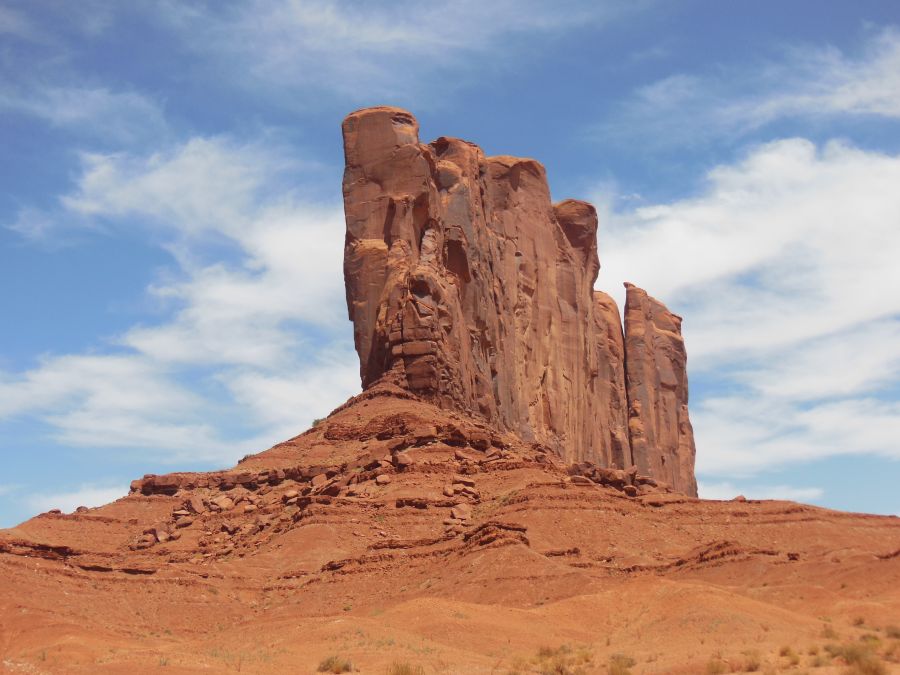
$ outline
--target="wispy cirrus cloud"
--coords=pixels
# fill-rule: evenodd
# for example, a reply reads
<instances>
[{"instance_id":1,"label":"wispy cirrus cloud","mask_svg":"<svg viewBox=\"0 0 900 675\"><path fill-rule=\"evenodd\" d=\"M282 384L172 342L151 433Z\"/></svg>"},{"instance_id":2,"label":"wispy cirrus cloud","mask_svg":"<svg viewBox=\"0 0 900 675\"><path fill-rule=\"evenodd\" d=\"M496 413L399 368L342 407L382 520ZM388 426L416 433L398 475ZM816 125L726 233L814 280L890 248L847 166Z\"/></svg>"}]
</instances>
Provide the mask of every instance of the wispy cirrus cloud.
<instances>
[{"instance_id":1,"label":"wispy cirrus cloud","mask_svg":"<svg viewBox=\"0 0 900 675\"><path fill-rule=\"evenodd\" d=\"M54 127L76 132L84 137L107 144L127 144L152 138L157 142L166 138L167 126L163 109L160 103L137 91L114 91L104 87L79 86L30 83L17 85L9 83L0 86L0 110L33 116Z\"/></svg>"},{"instance_id":2,"label":"wispy cirrus cloud","mask_svg":"<svg viewBox=\"0 0 900 675\"><path fill-rule=\"evenodd\" d=\"M636 2L565 0L551 6L534 0L482 2L470 0L448 3L423 3L404 0L385 6L334 0L254 0L248 3L165 4L165 11L158 14L192 49L216 63L239 63L249 76L246 83L255 87L265 85L295 91L301 88L322 90L356 100L369 100L374 96L407 96L436 86L444 89L465 79L465 73L515 63L512 57L534 52L534 41L561 37L565 30L602 26L654 4L649 0ZM435 78L435 74L453 68L454 79Z\"/></svg>"},{"instance_id":3,"label":"wispy cirrus cloud","mask_svg":"<svg viewBox=\"0 0 900 675\"><path fill-rule=\"evenodd\" d=\"M641 140L661 148L689 147L715 142L732 142L779 120L829 121L859 117L900 119L900 28L886 27L869 33L858 54L849 54L830 46L811 45L786 47L777 59L721 66L703 73L676 73L637 88L631 97L623 101L609 118L594 129L596 135L609 142Z\"/></svg>"},{"instance_id":4,"label":"wispy cirrus cloud","mask_svg":"<svg viewBox=\"0 0 900 675\"><path fill-rule=\"evenodd\" d=\"M8 6L0 6L0 34L4 34L18 38L31 41L41 38L41 32L28 17L26 14Z\"/></svg>"}]
</instances>

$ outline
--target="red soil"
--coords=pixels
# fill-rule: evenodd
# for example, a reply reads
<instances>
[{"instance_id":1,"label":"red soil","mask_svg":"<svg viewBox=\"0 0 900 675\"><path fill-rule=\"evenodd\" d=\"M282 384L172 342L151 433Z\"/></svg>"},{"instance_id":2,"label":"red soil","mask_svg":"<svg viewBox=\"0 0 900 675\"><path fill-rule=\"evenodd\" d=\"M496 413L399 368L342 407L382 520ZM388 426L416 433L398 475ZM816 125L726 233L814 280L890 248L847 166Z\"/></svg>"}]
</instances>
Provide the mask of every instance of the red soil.
<instances>
[{"instance_id":1,"label":"red soil","mask_svg":"<svg viewBox=\"0 0 900 675\"><path fill-rule=\"evenodd\" d=\"M816 673L840 672L847 660L822 651L829 643L868 645L887 673L897 669L900 645L893 627L900 623L900 518L837 512L785 501L701 501L642 484L626 492L571 477L553 454L398 393L379 390L362 394L305 434L245 460L233 472L137 482L133 493L113 504L75 514L43 514L0 534L0 670L11 672L313 672L330 654L348 658L361 673L384 673L398 663L422 668L425 673L608 672L614 655L634 673L698 673L744 669L758 659L761 671L816 666Z\"/></svg>"}]
</instances>

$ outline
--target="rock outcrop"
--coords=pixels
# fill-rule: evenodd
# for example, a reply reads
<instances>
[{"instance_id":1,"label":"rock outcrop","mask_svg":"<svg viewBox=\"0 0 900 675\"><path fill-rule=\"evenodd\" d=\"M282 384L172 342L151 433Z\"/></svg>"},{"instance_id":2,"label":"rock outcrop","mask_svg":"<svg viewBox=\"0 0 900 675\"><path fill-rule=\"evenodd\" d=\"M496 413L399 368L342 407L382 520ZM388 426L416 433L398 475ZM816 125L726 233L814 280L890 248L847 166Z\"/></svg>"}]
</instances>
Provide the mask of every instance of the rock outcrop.
<instances>
[{"instance_id":1,"label":"rock outcrop","mask_svg":"<svg viewBox=\"0 0 900 675\"><path fill-rule=\"evenodd\" d=\"M626 284L627 294L624 320L625 326L627 362L626 377L629 406L629 431L633 460L640 472L666 482L682 492L693 495L698 494L694 471L695 450L692 427L688 415L688 386L686 372L686 353L681 331L681 317L672 313L660 302L632 284Z\"/></svg>"},{"instance_id":2,"label":"rock outcrop","mask_svg":"<svg viewBox=\"0 0 900 675\"><path fill-rule=\"evenodd\" d=\"M419 142L418 124L410 112L380 106L351 113L343 123L346 165L343 187L347 225L344 268L347 298L364 389L381 382L397 385L441 407L477 415L498 429L550 448L568 462L586 461L607 467L628 468L637 462L629 433L640 433L641 472L694 495L692 438L678 427L690 428L685 408L669 416L670 393L651 392L653 367L681 368L676 375L655 378L668 383L673 377L685 386L671 392L680 407L688 402L684 360L654 351L659 340L647 341L640 356L641 385L630 385L627 348L635 340L624 337L618 309L610 296L592 289L599 270L596 209L585 201L567 200L552 205L544 168L538 161L506 156L486 157L477 145L444 136L427 145ZM678 461L660 458L677 451ZM640 397L630 406L631 389Z\"/></svg>"},{"instance_id":3,"label":"rock outcrop","mask_svg":"<svg viewBox=\"0 0 900 675\"><path fill-rule=\"evenodd\" d=\"M150 672L167 665L172 672L383 672L398 657L407 671L494 672L530 664L535 672L607 672L627 654L658 672L746 671L790 665L782 644L813 644L821 636L823 613L872 659L900 662L897 648L869 638L900 615L900 520L768 500L699 500L676 492L693 490L693 457L680 320L638 288L628 287L624 329L613 299L590 288L597 270L595 210L581 201L550 205L541 167L532 161L483 157L476 147L451 139L419 146L409 113L381 108L348 119L347 282L366 388L304 432L222 470L145 476L132 482L130 494L104 506L64 513L56 507L0 534L0 672L40 673ZM797 586L820 589L804 602ZM535 645L586 644L575 651Z\"/></svg>"}]
</instances>

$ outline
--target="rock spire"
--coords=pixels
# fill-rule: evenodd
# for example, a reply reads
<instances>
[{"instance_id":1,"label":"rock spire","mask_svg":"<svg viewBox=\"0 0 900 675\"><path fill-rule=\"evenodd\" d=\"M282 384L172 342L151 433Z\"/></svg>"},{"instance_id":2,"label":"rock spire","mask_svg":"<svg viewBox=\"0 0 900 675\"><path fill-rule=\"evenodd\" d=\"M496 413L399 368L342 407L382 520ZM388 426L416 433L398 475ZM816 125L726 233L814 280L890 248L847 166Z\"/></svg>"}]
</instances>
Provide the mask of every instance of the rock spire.
<instances>
[{"instance_id":1,"label":"rock spire","mask_svg":"<svg viewBox=\"0 0 900 675\"><path fill-rule=\"evenodd\" d=\"M347 224L344 263L347 300L364 389L382 381L398 385L437 405L478 415L496 427L552 449L569 462L587 461L616 469L637 465L640 472L695 495L693 438L687 412L687 382L680 319L639 289L629 286L624 335L618 309L611 296L593 289L600 265L597 250L597 212L591 204L573 199L552 204L544 167L533 159L504 156L486 157L478 146L460 139L441 137L427 145L419 142L417 121L409 112L389 106L354 111L343 122L345 169L343 188Z\"/></svg>"}]
</instances>

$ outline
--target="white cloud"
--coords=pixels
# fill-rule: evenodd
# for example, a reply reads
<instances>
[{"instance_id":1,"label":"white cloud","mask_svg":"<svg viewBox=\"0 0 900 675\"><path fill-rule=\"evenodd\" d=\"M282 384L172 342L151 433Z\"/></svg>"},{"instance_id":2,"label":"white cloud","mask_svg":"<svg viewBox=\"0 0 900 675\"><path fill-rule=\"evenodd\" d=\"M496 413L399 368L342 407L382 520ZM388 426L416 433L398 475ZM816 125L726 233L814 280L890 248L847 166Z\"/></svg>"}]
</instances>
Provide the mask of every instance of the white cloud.
<instances>
[{"instance_id":1,"label":"white cloud","mask_svg":"<svg viewBox=\"0 0 900 675\"><path fill-rule=\"evenodd\" d=\"M86 155L76 191L61 200L68 211L114 224L140 219L176 237L169 249L175 252L187 277L155 285L151 291L159 300L180 305L173 321L157 326L137 326L122 336L121 343L163 362L236 364L274 367L299 348L299 334L285 329L286 322L301 322L334 331L346 325L342 270L344 223L342 208L298 201L289 184L311 165L286 159L265 144L236 144L224 138L195 138L171 150L146 156L114 155ZM216 237L233 245L241 256L237 264L203 262L203 245Z\"/></svg>"},{"instance_id":2,"label":"white cloud","mask_svg":"<svg viewBox=\"0 0 900 675\"><path fill-rule=\"evenodd\" d=\"M5 226L28 241L45 245L51 245L54 241L51 235L57 228L57 222L46 212L30 207L23 207L18 213L15 221Z\"/></svg>"},{"instance_id":3,"label":"white cloud","mask_svg":"<svg viewBox=\"0 0 900 675\"><path fill-rule=\"evenodd\" d=\"M0 6L0 34L10 35L21 39L32 40L40 39L41 33L26 16L21 13L16 11L9 7Z\"/></svg>"},{"instance_id":4,"label":"white cloud","mask_svg":"<svg viewBox=\"0 0 900 675\"><path fill-rule=\"evenodd\" d=\"M36 513L45 512L56 507L64 512L71 512L80 506L93 507L104 505L124 496L128 493L128 486L99 486L87 484L80 486L76 491L44 494L40 493L31 495L25 499L29 510Z\"/></svg>"},{"instance_id":5,"label":"white cloud","mask_svg":"<svg viewBox=\"0 0 900 675\"><path fill-rule=\"evenodd\" d=\"M748 65L721 65L704 75L677 73L637 89L632 98L623 103L615 116L599 128L600 134L606 140L623 139L630 143L638 137L660 145L690 146L716 139L731 140L780 119L826 120L841 116L865 116L900 119L900 30L889 27L869 34L860 54L850 55L830 46L804 46L785 50L776 61L761 61Z\"/></svg>"},{"instance_id":6,"label":"white cloud","mask_svg":"<svg viewBox=\"0 0 900 675\"><path fill-rule=\"evenodd\" d=\"M837 141L819 148L805 139L788 139L760 146L734 165L720 166L710 172L706 186L698 197L616 214L599 235L604 266L599 280L602 286L618 291L619 281L628 279L685 309L691 319L685 323L694 367L710 368L722 358L747 357L785 349L802 341L864 326L862 324L900 314L900 295L876 290L900 287L900 228L900 192L892 188L900 178L900 157L861 150Z\"/></svg>"},{"instance_id":7,"label":"white cloud","mask_svg":"<svg viewBox=\"0 0 900 675\"><path fill-rule=\"evenodd\" d=\"M118 219L136 216L152 219L155 223L187 236L215 233L236 236L257 207L261 194L270 178L274 180L290 164L262 144L239 144L223 137L194 137L184 143L147 155L86 153L82 155L82 167L76 190L61 200L69 211L85 216Z\"/></svg>"},{"instance_id":8,"label":"white cloud","mask_svg":"<svg viewBox=\"0 0 900 675\"><path fill-rule=\"evenodd\" d=\"M239 405L245 406L250 412L265 428L270 442L275 438L286 438L298 433L297 418L305 419L323 417L359 389L359 374L358 359L352 347L352 333L348 330L344 340L338 344L322 349L315 365L306 369L281 372L254 370L235 371L223 374L222 378Z\"/></svg>"},{"instance_id":9,"label":"white cloud","mask_svg":"<svg viewBox=\"0 0 900 675\"><path fill-rule=\"evenodd\" d=\"M400 0L387 6L332 0L255 0L225 8L215 4L203 6L169 2L161 15L190 47L212 57L215 63L238 63L253 87L265 82L290 89L310 85L356 99L367 99L375 95L404 95L431 84L429 74L453 66L454 79L439 78L442 90L465 77L466 67L500 67L513 53L522 55L534 50L535 40L563 34L562 29L603 24L651 3L647 0L637 2L564 0L551 6L532 0L481 2L473 0L439 3L425 3ZM523 36L530 38L517 45L514 40Z\"/></svg>"},{"instance_id":10,"label":"white cloud","mask_svg":"<svg viewBox=\"0 0 900 675\"><path fill-rule=\"evenodd\" d=\"M735 377L767 399L775 401L792 400L810 400L840 396L849 396L891 384L900 380L900 319L877 320L820 338L801 342L797 345L767 357L766 370L750 369L746 372L737 372Z\"/></svg>"},{"instance_id":11,"label":"white cloud","mask_svg":"<svg viewBox=\"0 0 900 675\"><path fill-rule=\"evenodd\" d=\"M730 500L739 495L743 495L749 499L768 499L807 502L820 499L824 494L823 489L816 487L795 487L787 485L745 485L737 486L730 482L724 482L708 483L701 480L698 486L700 497L704 499Z\"/></svg>"},{"instance_id":12,"label":"white cloud","mask_svg":"<svg viewBox=\"0 0 900 675\"><path fill-rule=\"evenodd\" d=\"M55 127L73 129L105 142L127 142L142 138L154 137L157 141L166 133L167 127L160 105L143 94L133 91L115 92L103 87L37 85L31 84L19 87L7 83L0 91L0 110L12 111L35 116Z\"/></svg>"},{"instance_id":13,"label":"white cloud","mask_svg":"<svg viewBox=\"0 0 900 675\"><path fill-rule=\"evenodd\" d=\"M748 476L763 470L789 465L799 466L803 463L841 455L868 454L895 460L900 459L900 448L896 441L900 432L900 403L883 401L873 397L860 397L824 402L796 401L789 403L763 399L755 391L742 389L739 393L722 397L712 396L696 402L691 408L698 450L697 472L705 477Z\"/></svg>"},{"instance_id":14,"label":"white cloud","mask_svg":"<svg viewBox=\"0 0 900 675\"><path fill-rule=\"evenodd\" d=\"M788 139L756 147L739 161L712 170L702 191L693 198L608 214L609 222L601 226L600 243L603 265L599 287L613 289L621 301L620 281L632 280L683 314L691 377L703 380L705 397L692 400L691 410L698 446L698 472L705 478L751 475L764 469L845 454L870 454L900 459L900 404L890 391L900 376L900 272L900 190L900 157L861 150L845 143L830 143L818 148L805 139Z\"/></svg>"},{"instance_id":15,"label":"white cloud","mask_svg":"<svg viewBox=\"0 0 900 675\"><path fill-rule=\"evenodd\" d=\"M176 379L159 364L135 354L107 354L103 355L69 355L46 358L34 369L16 376L0 374L0 420L26 414L36 415L54 428L57 440L67 444L82 446L131 448L157 448L163 453L204 457L221 456L220 442L211 426L203 422L204 400L180 386Z\"/></svg>"},{"instance_id":16,"label":"white cloud","mask_svg":"<svg viewBox=\"0 0 900 675\"><path fill-rule=\"evenodd\" d=\"M124 153L85 155L75 190L61 199L62 212L40 218L102 225L110 235L139 226L150 229L174 255L179 268L148 289L167 311L165 320L135 326L109 340L94 354L47 357L26 373L0 375L0 417L31 415L52 426L60 442L81 446L157 449L163 459L189 458L228 461L302 431L313 418L322 416L358 390L357 360L351 351L352 333L345 314L342 272L344 225L341 207L302 202L291 188L308 165L284 158L264 142L240 144L224 138L194 138L180 145L145 156ZM210 242L216 243L217 256L208 254ZM340 343L340 360L333 356Z\"/></svg>"}]
</instances>

